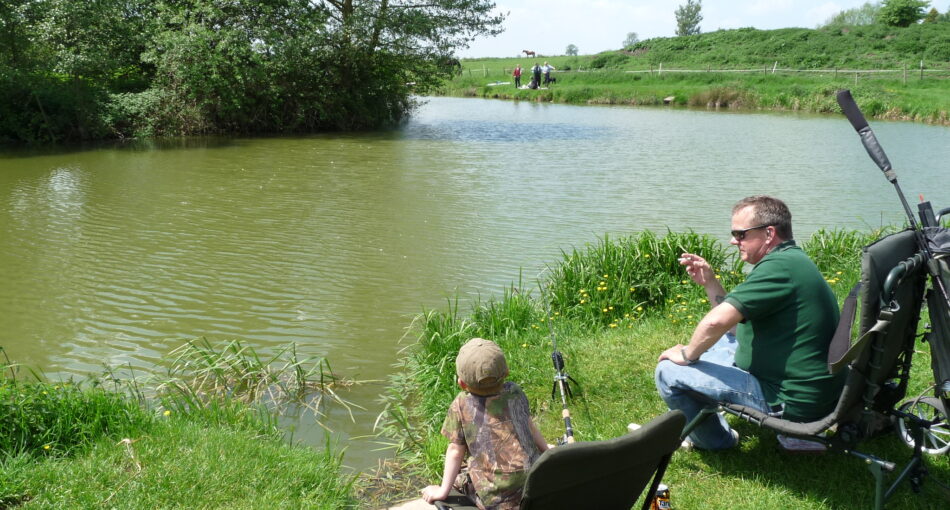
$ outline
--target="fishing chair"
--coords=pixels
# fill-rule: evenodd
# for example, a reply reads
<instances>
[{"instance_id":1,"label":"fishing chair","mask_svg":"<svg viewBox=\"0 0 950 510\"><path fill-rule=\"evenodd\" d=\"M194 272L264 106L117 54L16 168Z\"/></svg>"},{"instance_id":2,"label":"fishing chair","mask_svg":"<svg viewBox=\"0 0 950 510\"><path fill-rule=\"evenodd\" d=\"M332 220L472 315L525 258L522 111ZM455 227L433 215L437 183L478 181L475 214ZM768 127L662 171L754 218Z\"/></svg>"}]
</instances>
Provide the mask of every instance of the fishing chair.
<instances>
[{"instance_id":1,"label":"fishing chair","mask_svg":"<svg viewBox=\"0 0 950 510\"><path fill-rule=\"evenodd\" d=\"M606 510L630 510L652 478L652 483L644 501L643 510L648 509L673 452L681 445L680 432L687 421L681 411L670 411L633 432L621 437L603 441L577 442L558 446L543 453L529 470L521 504L521 510L575 510L579 508L596 508ZM434 503L439 510L478 510L474 502L454 491L447 500Z\"/></svg>"},{"instance_id":2,"label":"fishing chair","mask_svg":"<svg viewBox=\"0 0 950 510\"><path fill-rule=\"evenodd\" d=\"M782 434L822 443L831 451L840 451L857 457L866 462L876 481L875 508L879 510L901 481L908 478L916 492L926 472L921 455L923 439L933 422L895 408L905 396L926 282L925 258L918 250L914 230L905 230L882 238L863 249L861 280L845 301L840 322L829 348L828 359L829 373L848 370L846 382L835 409L826 417L810 422L789 421L742 405L713 401L701 394L691 392L693 397L710 403L682 432L683 439L704 419L722 411ZM884 473L896 469L895 463L853 449L856 445L886 428L888 417L897 417L917 439L914 456L885 493ZM852 343L851 331L859 294L861 313L857 339Z\"/></svg>"}]
</instances>

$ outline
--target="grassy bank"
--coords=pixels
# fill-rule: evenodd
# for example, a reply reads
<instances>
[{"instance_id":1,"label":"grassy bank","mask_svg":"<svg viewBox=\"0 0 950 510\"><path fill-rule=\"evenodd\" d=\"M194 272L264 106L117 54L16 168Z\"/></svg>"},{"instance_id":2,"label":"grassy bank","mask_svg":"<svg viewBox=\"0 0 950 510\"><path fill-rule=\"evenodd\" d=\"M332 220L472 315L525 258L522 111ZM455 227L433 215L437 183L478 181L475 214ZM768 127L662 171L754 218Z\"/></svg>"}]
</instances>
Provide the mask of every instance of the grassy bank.
<instances>
[{"instance_id":1,"label":"grassy bank","mask_svg":"<svg viewBox=\"0 0 950 510\"><path fill-rule=\"evenodd\" d=\"M0 390L0 508L247 508L355 508L354 477L341 469L341 457L330 444L319 450L286 444L277 426L273 408L263 407L259 397L264 389L272 406L293 393L287 391L307 380L296 375L320 369L286 356L283 370L272 371L272 361L234 343L218 347L194 343L178 352L178 361L169 376L146 383L112 375L80 383L53 383L26 376L13 365L1 366Z\"/></svg>"},{"instance_id":2,"label":"grassy bank","mask_svg":"<svg viewBox=\"0 0 950 510\"><path fill-rule=\"evenodd\" d=\"M585 104L660 105L826 113L839 111L833 94L836 90L849 87L867 115L877 118L911 120L938 124L950 124L950 79L950 22L900 28L879 26L829 27L815 30L805 29L758 30L754 29L722 30L693 36L649 39L622 51L605 52L597 55L462 60L463 71L441 89L445 95ZM523 90L495 82L512 82L511 71L518 63L524 68L523 85L531 79L528 70L536 61L554 64L557 81L545 90Z\"/></svg>"},{"instance_id":3,"label":"grassy bank","mask_svg":"<svg viewBox=\"0 0 950 510\"><path fill-rule=\"evenodd\" d=\"M564 433L557 402L551 399L552 376L548 325L553 327L569 373L579 384L571 405L576 437L581 441L605 439L625 434L628 422L646 422L667 410L654 387L653 372L658 354L668 346L686 339L708 306L698 288L687 281L675 260L683 249L698 252L719 263L720 275L728 289L741 277L742 268L729 249L705 237L690 233L672 233L661 237L647 232L630 238L608 239L564 255L563 260L553 263L540 282L552 310L547 316L540 291L532 285L515 285L502 296L476 305L464 312L451 302L446 310L426 312L417 319L420 341L405 361L404 372L394 379L386 432L402 443L402 461L428 483L439 480L446 442L438 433L448 404L458 391L454 379L454 357L462 343L476 335L496 340L506 352L512 379L524 387L544 435L552 442ZM778 451L775 434L737 420L730 420L743 437L739 450L715 453L697 451L676 453L665 479L672 489L675 509L727 507L733 509L789 508L828 509L870 508L873 503L873 478L865 466L853 457L833 454L816 457L789 456ZM804 244L841 301L859 275L859 249L877 234L821 230ZM892 507L943 508L946 504L930 485L919 498L904 485L891 500ZM894 435L886 435L863 444L868 452L896 461L906 461L912 452ZM931 377L929 351L923 346L916 355L908 397L924 392ZM933 476L950 481L950 464L945 456L934 460Z\"/></svg>"}]
</instances>

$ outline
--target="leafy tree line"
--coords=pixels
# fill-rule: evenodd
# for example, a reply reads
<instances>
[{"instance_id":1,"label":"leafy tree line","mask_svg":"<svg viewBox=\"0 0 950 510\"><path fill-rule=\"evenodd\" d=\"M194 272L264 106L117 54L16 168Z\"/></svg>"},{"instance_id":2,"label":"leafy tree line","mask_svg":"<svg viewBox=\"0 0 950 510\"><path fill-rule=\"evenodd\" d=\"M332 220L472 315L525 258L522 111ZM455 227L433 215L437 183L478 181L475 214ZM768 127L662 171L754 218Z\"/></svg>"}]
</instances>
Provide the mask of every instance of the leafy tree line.
<instances>
[{"instance_id":1,"label":"leafy tree line","mask_svg":"<svg viewBox=\"0 0 950 510\"><path fill-rule=\"evenodd\" d=\"M844 10L833 16L826 22L825 26L842 25L865 25L878 24L897 27L907 27L918 22L929 23L950 21L950 12L941 14L933 7L927 10L931 3L925 0L884 0L880 3L865 2L862 6Z\"/></svg>"},{"instance_id":2,"label":"leafy tree line","mask_svg":"<svg viewBox=\"0 0 950 510\"><path fill-rule=\"evenodd\" d=\"M220 133L289 132L366 129L398 122L411 110L411 94L428 91L455 71L453 52L477 36L498 34L503 16L492 13L492 0L187 0L5 0L0 3L0 142L75 140L140 136Z\"/></svg>"}]
</instances>

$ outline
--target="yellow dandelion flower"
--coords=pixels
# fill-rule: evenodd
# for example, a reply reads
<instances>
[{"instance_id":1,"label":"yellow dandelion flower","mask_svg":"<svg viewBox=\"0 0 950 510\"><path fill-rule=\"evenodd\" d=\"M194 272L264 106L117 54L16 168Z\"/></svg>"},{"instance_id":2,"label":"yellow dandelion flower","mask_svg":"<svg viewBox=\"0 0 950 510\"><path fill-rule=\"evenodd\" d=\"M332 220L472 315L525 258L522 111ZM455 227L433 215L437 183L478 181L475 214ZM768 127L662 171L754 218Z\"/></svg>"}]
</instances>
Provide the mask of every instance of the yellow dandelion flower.
<instances>
[{"instance_id":1,"label":"yellow dandelion flower","mask_svg":"<svg viewBox=\"0 0 950 510\"><path fill-rule=\"evenodd\" d=\"M607 307L610 309L608 310L612 310L615 308L612 306Z\"/></svg>"},{"instance_id":2,"label":"yellow dandelion flower","mask_svg":"<svg viewBox=\"0 0 950 510\"><path fill-rule=\"evenodd\" d=\"M47 395L48 393L48 392L44 390L45 391L40 392L44 395Z\"/></svg>"},{"instance_id":3,"label":"yellow dandelion flower","mask_svg":"<svg viewBox=\"0 0 950 510\"><path fill-rule=\"evenodd\" d=\"M604 274L603 277L604 278L609 278L609 275L608 274Z\"/></svg>"},{"instance_id":4,"label":"yellow dandelion flower","mask_svg":"<svg viewBox=\"0 0 950 510\"><path fill-rule=\"evenodd\" d=\"M682 279L681 284L685 284L684 285L688 283L688 281L687 280L683 280Z\"/></svg>"},{"instance_id":5,"label":"yellow dandelion flower","mask_svg":"<svg viewBox=\"0 0 950 510\"><path fill-rule=\"evenodd\" d=\"M608 326L611 328L616 328L617 326L617 324L616 323L612 323Z\"/></svg>"},{"instance_id":6,"label":"yellow dandelion flower","mask_svg":"<svg viewBox=\"0 0 950 510\"><path fill-rule=\"evenodd\" d=\"M579 302L581 304L583 304L587 301L583 299L582 298Z\"/></svg>"},{"instance_id":7,"label":"yellow dandelion flower","mask_svg":"<svg viewBox=\"0 0 950 510\"><path fill-rule=\"evenodd\" d=\"M557 312L556 310L554 313L555 316L558 316L559 314L558 310Z\"/></svg>"},{"instance_id":8,"label":"yellow dandelion flower","mask_svg":"<svg viewBox=\"0 0 950 510\"><path fill-rule=\"evenodd\" d=\"M52 447L51 446L50 444L46 444L43 446L44 450L48 450Z\"/></svg>"},{"instance_id":9,"label":"yellow dandelion flower","mask_svg":"<svg viewBox=\"0 0 950 510\"><path fill-rule=\"evenodd\" d=\"M629 318L630 316L629 312L628 314L627 312L624 316L625 318Z\"/></svg>"},{"instance_id":10,"label":"yellow dandelion flower","mask_svg":"<svg viewBox=\"0 0 950 510\"><path fill-rule=\"evenodd\" d=\"M163 416L170 416L171 412L170 410L166 410L163 412Z\"/></svg>"},{"instance_id":11,"label":"yellow dandelion flower","mask_svg":"<svg viewBox=\"0 0 950 510\"><path fill-rule=\"evenodd\" d=\"M842 271L837 271L836 273L837 275L841 275L842 273Z\"/></svg>"},{"instance_id":12,"label":"yellow dandelion flower","mask_svg":"<svg viewBox=\"0 0 950 510\"><path fill-rule=\"evenodd\" d=\"M608 309L607 308L603 308L602 311L604 313L608 312Z\"/></svg>"},{"instance_id":13,"label":"yellow dandelion flower","mask_svg":"<svg viewBox=\"0 0 950 510\"><path fill-rule=\"evenodd\" d=\"M527 346L527 343L523 343L522 346L524 348L528 347Z\"/></svg>"},{"instance_id":14,"label":"yellow dandelion flower","mask_svg":"<svg viewBox=\"0 0 950 510\"><path fill-rule=\"evenodd\" d=\"M717 280L721 279L720 275L716 274L715 277Z\"/></svg>"},{"instance_id":15,"label":"yellow dandelion flower","mask_svg":"<svg viewBox=\"0 0 950 510\"><path fill-rule=\"evenodd\" d=\"M691 315L687 315L687 319L691 319L694 317Z\"/></svg>"},{"instance_id":16,"label":"yellow dandelion flower","mask_svg":"<svg viewBox=\"0 0 950 510\"><path fill-rule=\"evenodd\" d=\"M638 306L636 309L637 311L641 311L643 310L642 306Z\"/></svg>"},{"instance_id":17,"label":"yellow dandelion flower","mask_svg":"<svg viewBox=\"0 0 950 510\"><path fill-rule=\"evenodd\" d=\"M701 303L706 303L709 301L705 298L702 298L701 301Z\"/></svg>"},{"instance_id":18,"label":"yellow dandelion flower","mask_svg":"<svg viewBox=\"0 0 950 510\"><path fill-rule=\"evenodd\" d=\"M676 297L678 299L682 298L684 296L681 294L677 294Z\"/></svg>"},{"instance_id":19,"label":"yellow dandelion flower","mask_svg":"<svg viewBox=\"0 0 950 510\"><path fill-rule=\"evenodd\" d=\"M649 258L652 256L648 253L644 255L645 258Z\"/></svg>"}]
</instances>

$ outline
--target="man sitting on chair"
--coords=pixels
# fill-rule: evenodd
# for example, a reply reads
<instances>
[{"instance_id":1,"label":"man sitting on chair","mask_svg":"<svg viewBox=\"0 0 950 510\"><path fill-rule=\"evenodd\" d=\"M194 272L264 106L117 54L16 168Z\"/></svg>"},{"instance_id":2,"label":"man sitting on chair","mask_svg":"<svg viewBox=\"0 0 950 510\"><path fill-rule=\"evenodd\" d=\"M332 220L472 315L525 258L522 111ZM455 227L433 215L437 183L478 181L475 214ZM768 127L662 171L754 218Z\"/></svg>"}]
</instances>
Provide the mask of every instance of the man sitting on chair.
<instances>
[{"instance_id":1,"label":"man sitting on chair","mask_svg":"<svg viewBox=\"0 0 950 510\"><path fill-rule=\"evenodd\" d=\"M698 255L683 253L680 261L694 282L704 287L712 308L698 324L687 345L677 344L660 354L654 378L660 395L671 409L679 409L692 421L706 404L689 395L691 390L716 400L744 405L790 420L806 422L823 417L834 408L843 386L845 371L832 375L827 370L827 351L839 318L837 301L830 287L815 265L793 241L790 211L782 201L767 195L744 198L733 207L731 244L736 245L743 261L755 265L746 280L727 294L707 261ZM732 448L738 444L738 436L721 415L708 418L691 432L689 439L696 447L711 450Z\"/></svg>"}]
</instances>

